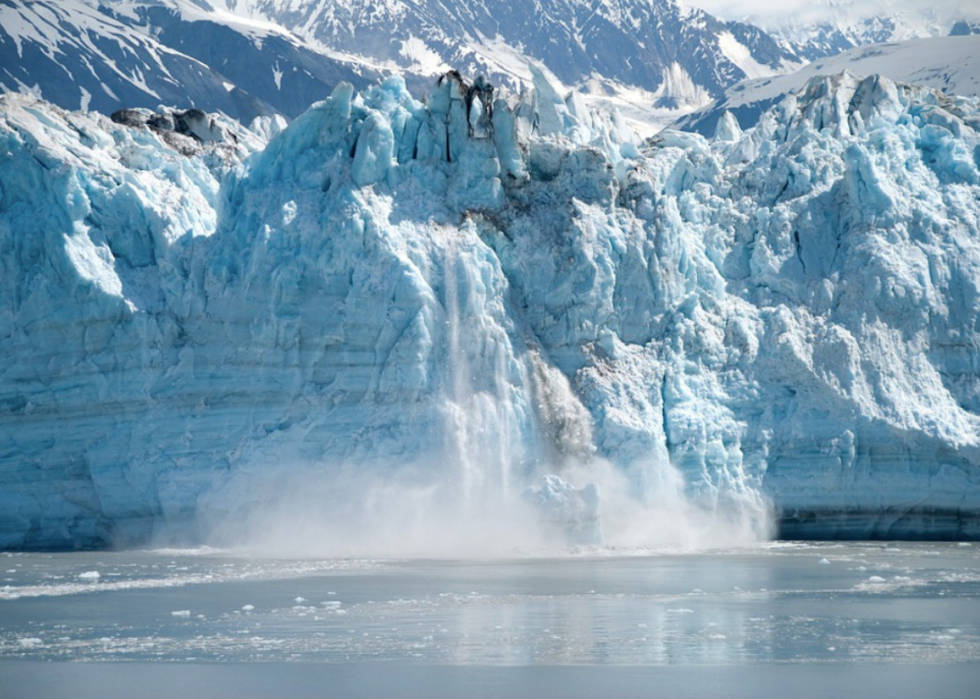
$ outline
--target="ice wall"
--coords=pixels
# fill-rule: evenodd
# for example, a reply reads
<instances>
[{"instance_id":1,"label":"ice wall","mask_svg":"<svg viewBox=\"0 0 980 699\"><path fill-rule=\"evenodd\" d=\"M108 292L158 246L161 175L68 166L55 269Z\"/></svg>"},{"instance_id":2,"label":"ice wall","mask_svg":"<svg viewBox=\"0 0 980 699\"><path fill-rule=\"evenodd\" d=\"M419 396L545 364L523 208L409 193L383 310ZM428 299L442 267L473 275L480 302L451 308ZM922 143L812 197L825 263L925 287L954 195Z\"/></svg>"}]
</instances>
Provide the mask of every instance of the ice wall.
<instances>
[{"instance_id":1,"label":"ice wall","mask_svg":"<svg viewBox=\"0 0 980 699\"><path fill-rule=\"evenodd\" d=\"M559 494L575 507L595 513L590 464L611 464L636 501L656 505L655 494L678 487L699 507L721 513L761 513L770 499L790 532L839 535L975 535L980 502L980 438L977 312L980 295L980 113L977 103L872 78L823 78L772 110L755 129L722 128L714 140L670 131L639 149L616 121L559 95L539 70L533 93L507 97L449 74L421 104L394 78L358 96L345 84L278 134L260 124L252 133L217 119L212 141L60 110L22 96L0 97L0 546L9 547L95 545L178 532L193 534L262 506L286 479L330 482L331 473L409 471L442 488L433 506L490 511L510 493Z\"/></svg>"}]
</instances>

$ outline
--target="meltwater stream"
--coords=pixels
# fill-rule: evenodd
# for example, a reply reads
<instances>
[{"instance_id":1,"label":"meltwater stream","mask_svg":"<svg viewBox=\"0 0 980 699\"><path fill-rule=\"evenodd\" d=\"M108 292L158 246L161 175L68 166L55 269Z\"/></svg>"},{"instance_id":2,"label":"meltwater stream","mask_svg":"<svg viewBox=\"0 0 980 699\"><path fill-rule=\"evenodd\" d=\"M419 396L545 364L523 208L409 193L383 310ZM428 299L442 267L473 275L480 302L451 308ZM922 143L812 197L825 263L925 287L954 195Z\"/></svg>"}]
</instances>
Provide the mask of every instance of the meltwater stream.
<instances>
[{"instance_id":1,"label":"meltwater stream","mask_svg":"<svg viewBox=\"0 0 980 699\"><path fill-rule=\"evenodd\" d=\"M968 696L980 671L980 547L961 544L774 544L746 549L698 553L580 550L557 556L488 561L361 559L286 560L251 558L212 549L54 554L3 554L0 558L0 667L5 697L55 697L70 681L74 696L113 697L119 679L139 669L158 679L142 696L169 697L192 691L186 683L218 682L226 695L269 696L268 686L248 679L262 668L263 683L278 677L286 694L318 696L453 696L468 681L470 696L492 696L503 689L486 678L510 678L507 693L551 696L534 685L566 682L564 696L589 696L587 688L619 682L617 696L700 696L724 675L748 682L726 696L787 696L782 682L823 676L821 683L800 685L792 696L829 696L842 681L854 696L885 696L880 691L901 680L893 697L929 688L938 697ZM391 678L392 685L377 685L379 675Z\"/></svg>"}]
</instances>

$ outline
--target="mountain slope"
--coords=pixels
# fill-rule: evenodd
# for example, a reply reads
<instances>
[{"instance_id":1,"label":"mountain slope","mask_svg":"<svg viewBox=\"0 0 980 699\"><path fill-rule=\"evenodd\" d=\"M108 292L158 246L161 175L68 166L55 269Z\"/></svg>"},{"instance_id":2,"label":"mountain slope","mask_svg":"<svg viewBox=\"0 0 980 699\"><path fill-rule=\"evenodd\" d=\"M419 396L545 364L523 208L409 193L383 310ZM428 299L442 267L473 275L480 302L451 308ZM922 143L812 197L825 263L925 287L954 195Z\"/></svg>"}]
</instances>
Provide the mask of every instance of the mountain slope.
<instances>
[{"instance_id":1,"label":"mountain slope","mask_svg":"<svg viewBox=\"0 0 980 699\"><path fill-rule=\"evenodd\" d=\"M153 4L99 3L95 0L21 3L17 0L0 0L0 90L30 89L66 108L86 108L108 113L127 107L154 108L161 104L219 110L247 123L256 116L280 113L293 118L326 94L341 80L364 86L376 80L380 74L361 64L340 61L308 47L284 31L267 24L211 21L207 16L186 19L170 8Z\"/></svg>"},{"instance_id":2,"label":"mountain slope","mask_svg":"<svg viewBox=\"0 0 980 699\"><path fill-rule=\"evenodd\" d=\"M980 20L980 10L966 2L958 6L948 3L914 3L889 0L811 0L802 8L797 4L769 7L764 15L750 15L746 21L753 22L764 28L787 50L809 61L814 61L862 46L967 33L972 24Z\"/></svg>"},{"instance_id":3,"label":"mountain slope","mask_svg":"<svg viewBox=\"0 0 980 699\"><path fill-rule=\"evenodd\" d=\"M770 78L747 81L728 88L720 99L683 117L673 125L677 128L711 135L725 112L731 112L744 130L753 126L768 108L802 88L816 77L837 74L845 70L857 76L883 75L902 82L929 87L951 95L980 96L980 66L976 59L980 52L980 35L920 39L863 47L814 62L796 72Z\"/></svg>"},{"instance_id":4,"label":"mountain slope","mask_svg":"<svg viewBox=\"0 0 980 699\"><path fill-rule=\"evenodd\" d=\"M546 0L533 4L488 0L475 2L348 0L344 2L295 3L282 0L77 0L1 1L0 9L0 90L35 88L46 98L66 108L85 106L107 113L123 107L190 106L225 112L247 123L253 116L277 112L293 118L343 80L362 88L387 73L401 73L416 92L427 89L434 77L454 68L472 76L485 73L493 82L515 88L531 84L529 61L543 62L565 83L604 98L626 93L647 108L687 109L704 103L726 86L745 78L777 73L795 65L794 58L757 27L735 22L722 22L700 11L681 8L671 0Z\"/></svg>"},{"instance_id":5,"label":"mountain slope","mask_svg":"<svg viewBox=\"0 0 980 699\"><path fill-rule=\"evenodd\" d=\"M512 68L499 58L500 48L543 62L566 84L578 84L593 74L653 92L666 87L671 73L681 73L703 92L715 95L721 88L746 77L756 66L776 73L794 60L767 35L752 25L721 21L699 10L681 7L671 0L539 0L533 3L512 3L505 0L482 0L478 2L348 0L338 3L316 2L301 5L284 0L247 0L243 4L252 11L332 47L390 60L408 68L412 63L412 47L436 53L443 62L473 74L484 72L504 77ZM696 99L696 95L675 90L663 90L662 98L677 101Z\"/></svg>"},{"instance_id":6,"label":"mountain slope","mask_svg":"<svg viewBox=\"0 0 980 699\"><path fill-rule=\"evenodd\" d=\"M904 18L884 15L809 24L784 26L775 32L778 41L795 54L809 61L814 61L862 46L944 35L939 26L918 24L909 26L903 22Z\"/></svg>"}]
</instances>

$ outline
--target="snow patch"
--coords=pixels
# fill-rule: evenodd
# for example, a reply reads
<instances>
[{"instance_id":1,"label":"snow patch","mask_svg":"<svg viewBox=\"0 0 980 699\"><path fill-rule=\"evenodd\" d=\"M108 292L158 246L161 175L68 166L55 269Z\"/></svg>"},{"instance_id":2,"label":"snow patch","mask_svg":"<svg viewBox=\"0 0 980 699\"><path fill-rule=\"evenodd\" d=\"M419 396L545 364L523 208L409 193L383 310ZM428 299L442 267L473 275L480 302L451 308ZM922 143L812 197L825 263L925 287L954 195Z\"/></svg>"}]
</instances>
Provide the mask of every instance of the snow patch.
<instances>
[{"instance_id":1,"label":"snow patch","mask_svg":"<svg viewBox=\"0 0 980 699\"><path fill-rule=\"evenodd\" d=\"M778 73L767 65L761 64L755 60L749 49L740 42L736 38L731 32L725 31L718 34L718 44L724 55L744 72L747 79L768 77Z\"/></svg>"},{"instance_id":2,"label":"snow patch","mask_svg":"<svg viewBox=\"0 0 980 699\"><path fill-rule=\"evenodd\" d=\"M282 91L281 83L284 72L280 69L278 61L277 61L274 68L272 70L273 74L273 78L276 86L276 89Z\"/></svg>"},{"instance_id":3,"label":"snow patch","mask_svg":"<svg viewBox=\"0 0 980 699\"><path fill-rule=\"evenodd\" d=\"M695 84L688 73L676 60L663 71L662 85L655 93L656 105L663 108L688 110L702 106L710 102L711 98L705 89Z\"/></svg>"},{"instance_id":4,"label":"snow patch","mask_svg":"<svg viewBox=\"0 0 980 699\"><path fill-rule=\"evenodd\" d=\"M411 36L402 42L399 53L408 63L410 68L426 75L432 75L444 72L448 69L441 56L427 45L424 40Z\"/></svg>"}]
</instances>

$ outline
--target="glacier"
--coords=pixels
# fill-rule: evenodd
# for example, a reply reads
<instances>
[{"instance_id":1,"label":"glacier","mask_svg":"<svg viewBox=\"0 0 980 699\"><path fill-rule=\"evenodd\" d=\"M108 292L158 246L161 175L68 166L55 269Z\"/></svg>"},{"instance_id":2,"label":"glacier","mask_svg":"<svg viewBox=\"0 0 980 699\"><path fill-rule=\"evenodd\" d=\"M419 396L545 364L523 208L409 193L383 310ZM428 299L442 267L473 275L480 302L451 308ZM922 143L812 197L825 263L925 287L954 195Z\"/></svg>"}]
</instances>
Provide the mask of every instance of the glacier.
<instances>
[{"instance_id":1,"label":"glacier","mask_svg":"<svg viewBox=\"0 0 980 699\"><path fill-rule=\"evenodd\" d=\"M980 532L980 103L879 77L821 76L773 107L748 131L726 114L711 138L672 130L638 144L616 116L590 110L534 68L534 89L512 96L448 73L422 102L395 76L361 93L344 83L289 125L260 118L249 129L214 114L200 133L174 132L175 113L139 112L121 124L95 113L67 112L26 95L0 95L0 547L10 549L100 546L271 529L290 512L290 537L299 538L311 512L350 531L378 520L408 531L423 513L442 511L441 533L475 511L481 530L532 537L528 503L585 543L643 544L683 512L707 516L705 527L766 534L770 515L786 536L976 538ZM329 526L306 535L330 538Z\"/></svg>"}]
</instances>

